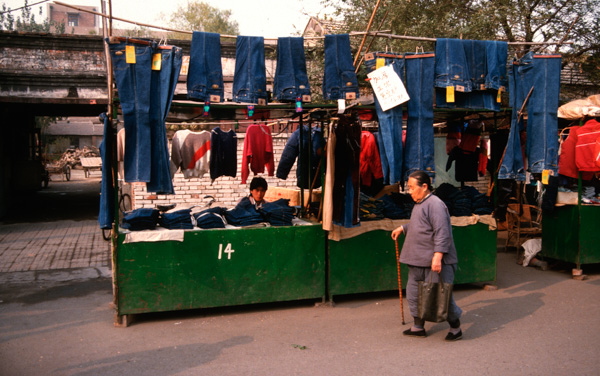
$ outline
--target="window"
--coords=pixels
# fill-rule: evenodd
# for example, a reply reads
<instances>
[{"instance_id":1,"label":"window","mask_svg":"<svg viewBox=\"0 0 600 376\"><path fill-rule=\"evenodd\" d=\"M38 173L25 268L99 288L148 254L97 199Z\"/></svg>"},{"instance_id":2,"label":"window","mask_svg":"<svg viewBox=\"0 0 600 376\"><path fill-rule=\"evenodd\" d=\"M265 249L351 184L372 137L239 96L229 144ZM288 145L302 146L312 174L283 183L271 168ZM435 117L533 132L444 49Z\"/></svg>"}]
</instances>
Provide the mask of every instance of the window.
<instances>
[{"instance_id":1,"label":"window","mask_svg":"<svg viewBox=\"0 0 600 376\"><path fill-rule=\"evenodd\" d=\"M68 15L68 26L78 27L78 14L74 14L70 13Z\"/></svg>"}]
</instances>

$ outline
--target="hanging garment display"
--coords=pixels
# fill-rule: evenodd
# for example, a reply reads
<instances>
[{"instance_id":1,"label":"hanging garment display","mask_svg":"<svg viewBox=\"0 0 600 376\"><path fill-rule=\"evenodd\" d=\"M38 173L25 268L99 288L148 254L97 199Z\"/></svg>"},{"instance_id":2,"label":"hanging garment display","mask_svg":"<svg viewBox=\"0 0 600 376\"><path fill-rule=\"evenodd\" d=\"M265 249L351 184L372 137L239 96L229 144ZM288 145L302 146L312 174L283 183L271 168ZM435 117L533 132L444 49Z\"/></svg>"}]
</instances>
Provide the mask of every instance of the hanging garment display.
<instances>
[{"instance_id":1,"label":"hanging garment display","mask_svg":"<svg viewBox=\"0 0 600 376\"><path fill-rule=\"evenodd\" d=\"M354 99L359 97L358 80L354 68L351 51L349 35L345 34L331 35L329 34L325 36L324 49L325 58L324 63L323 90L323 98L327 100L350 99Z\"/></svg>"},{"instance_id":2,"label":"hanging garment display","mask_svg":"<svg viewBox=\"0 0 600 376\"><path fill-rule=\"evenodd\" d=\"M307 71L304 47L304 38L300 37L279 37L277 44L277 63L273 86L273 92L275 99L281 102L296 102L299 97L302 102L311 102L311 94Z\"/></svg>"},{"instance_id":3,"label":"hanging garment display","mask_svg":"<svg viewBox=\"0 0 600 376\"><path fill-rule=\"evenodd\" d=\"M471 75L469 71L462 40L449 38L437 38L436 42L435 57L435 69L434 73L435 81L434 80L435 87L445 89L451 86L455 92L472 92Z\"/></svg>"},{"instance_id":4,"label":"hanging garment display","mask_svg":"<svg viewBox=\"0 0 600 376\"><path fill-rule=\"evenodd\" d=\"M520 132L524 130L524 124L522 116L519 113L527 94L524 93L522 87L522 78L518 72L518 62L515 58L509 65L509 99L510 105L513 109L511 117L511 126L508 139L502 159L498 174L498 179L513 179L519 181L525 181L524 159L521 149Z\"/></svg>"},{"instance_id":5,"label":"hanging garment display","mask_svg":"<svg viewBox=\"0 0 600 376\"><path fill-rule=\"evenodd\" d=\"M182 49L174 47L170 49L162 49L155 55L159 55L160 61L160 67L156 67L156 61L153 62L154 66L151 75L151 89L152 95L150 111L151 130L152 140L151 144L153 160L151 162L151 178L147 185L147 191L162 194L174 194L174 189L171 176L169 158L169 154L165 123L171 104L178 78L180 73L182 61Z\"/></svg>"},{"instance_id":6,"label":"hanging garment display","mask_svg":"<svg viewBox=\"0 0 600 376\"><path fill-rule=\"evenodd\" d=\"M557 116L559 101L561 62L561 55L537 55L530 52L518 61L518 73L522 80L522 89L525 96L533 87L527 106L528 117L527 122L527 146L526 151L528 159L528 170L532 173L541 173L545 170L551 170L555 176L558 172L558 120ZM517 107L513 107L513 111L521 107L518 102Z\"/></svg>"},{"instance_id":7,"label":"hanging garment display","mask_svg":"<svg viewBox=\"0 0 600 376\"><path fill-rule=\"evenodd\" d=\"M211 133L207 131L195 132L188 130L180 130L175 133L172 140L171 163L171 171L172 177L180 168L185 178L202 177L205 173L209 171L209 165L211 145Z\"/></svg>"},{"instance_id":8,"label":"hanging garment display","mask_svg":"<svg viewBox=\"0 0 600 376\"><path fill-rule=\"evenodd\" d=\"M219 102L224 102L224 86L221 59L221 53L220 34L194 31L192 37L189 66L187 78L187 86L188 98L202 101Z\"/></svg>"},{"instance_id":9,"label":"hanging garment display","mask_svg":"<svg viewBox=\"0 0 600 376\"><path fill-rule=\"evenodd\" d=\"M108 42L114 75L122 110L125 130L125 155L124 159L125 181L130 182L145 182L150 184L152 191L163 193L173 193L172 184L168 182L170 174L169 169L165 122L179 74L182 60L182 50L174 46L159 46L154 42L135 43L127 42L110 43Z\"/></svg>"},{"instance_id":10,"label":"hanging garment display","mask_svg":"<svg viewBox=\"0 0 600 376\"><path fill-rule=\"evenodd\" d=\"M372 180L383 179L383 173L376 141L374 135L367 131L361 131L361 138L360 170L361 185L370 187L375 182Z\"/></svg>"},{"instance_id":11,"label":"hanging garment display","mask_svg":"<svg viewBox=\"0 0 600 376\"><path fill-rule=\"evenodd\" d=\"M218 126L211 131L210 152L210 176L213 181L221 176L225 176L236 177L237 169L237 134L232 130L225 132Z\"/></svg>"},{"instance_id":12,"label":"hanging garment display","mask_svg":"<svg viewBox=\"0 0 600 376\"><path fill-rule=\"evenodd\" d=\"M112 168L102 168L102 175L99 210L98 221L101 229L111 229L114 218L114 189L112 172ZM112 166L113 161L112 154L114 138L112 136L112 129L110 125L108 117L106 113L102 113L99 118L103 121L104 127L103 139L100 145L100 153L103 166Z\"/></svg>"},{"instance_id":13,"label":"hanging garment display","mask_svg":"<svg viewBox=\"0 0 600 376\"><path fill-rule=\"evenodd\" d=\"M302 153L300 153L300 128L293 132L286 144L283 151L277 168L276 175L279 179L286 179L297 158L298 162L296 171L297 181L297 186L304 189L317 188L321 187L321 179L318 178L319 168L319 163L325 142L320 127L311 127L308 125L303 125L302 140ZM310 159L310 172L309 169L309 157ZM298 158L302 154L303 158Z\"/></svg>"},{"instance_id":14,"label":"hanging garment display","mask_svg":"<svg viewBox=\"0 0 600 376\"><path fill-rule=\"evenodd\" d=\"M433 53L422 53L420 54L405 54L406 88L410 99L407 103L408 114L404 164L404 176L406 181L409 175L418 170L426 171L434 180L435 174L434 146L433 109L433 75L435 59Z\"/></svg>"},{"instance_id":15,"label":"hanging garment display","mask_svg":"<svg viewBox=\"0 0 600 376\"><path fill-rule=\"evenodd\" d=\"M559 164L559 174L576 179L581 171L583 181L592 179L594 172L600 171L600 167L596 165L597 156L596 151L596 145L597 141L600 137L600 122L594 119L590 119L583 126L570 128L569 135L566 140L562 143Z\"/></svg>"},{"instance_id":16,"label":"hanging garment display","mask_svg":"<svg viewBox=\"0 0 600 376\"><path fill-rule=\"evenodd\" d=\"M242 184L245 184L251 170L255 174L264 173L266 167L269 176L274 176L274 167L273 144L270 128L266 125L262 124L252 124L247 129L244 141L243 156L241 171L242 176L241 178Z\"/></svg>"},{"instance_id":17,"label":"hanging garment display","mask_svg":"<svg viewBox=\"0 0 600 376\"><path fill-rule=\"evenodd\" d=\"M335 130L336 136L335 159L335 170L332 195L333 197L333 212L332 217L333 223L348 228L360 225L359 222L358 212L359 208L360 181L360 159L361 125L356 114L349 115L341 115Z\"/></svg>"},{"instance_id":18,"label":"hanging garment display","mask_svg":"<svg viewBox=\"0 0 600 376\"><path fill-rule=\"evenodd\" d=\"M403 126L403 110L401 105L393 107L387 111L383 111L376 95L374 96L375 104L375 108L378 118L379 129L378 134L378 140L380 147L379 151L383 174L385 184L392 184L402 180L403 156L402 128ZM365 61L368 70L372 71L382 66L392 64L394 70L403 81L406 82L404 78L404 60L403 55L392 54L381 52L367 54Z\"/></svg>"},{"instance_id":19,"label":"hanging garment display","mask_svg":"<svg viewBox=\"0 0 600 376\"><path fill-rule=\"evenodd\" d=\"M236 56L234 77L233 84L233 102L257 103L261 105L267 105L266 77L264 39L264 37L236 36Z\"/></svg>"}]
</instances>

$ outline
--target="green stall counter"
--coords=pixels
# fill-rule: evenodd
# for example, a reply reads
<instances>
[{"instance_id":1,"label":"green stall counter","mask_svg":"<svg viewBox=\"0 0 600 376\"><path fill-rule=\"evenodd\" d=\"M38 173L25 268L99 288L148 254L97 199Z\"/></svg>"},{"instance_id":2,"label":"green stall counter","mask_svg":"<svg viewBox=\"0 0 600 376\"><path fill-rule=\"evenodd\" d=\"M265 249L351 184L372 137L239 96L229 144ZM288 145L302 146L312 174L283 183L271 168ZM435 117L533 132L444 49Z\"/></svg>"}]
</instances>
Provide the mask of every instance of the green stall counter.
<instances>
[{"instance_id":1,"label":"green stall counter","mask_svg":"<svg viewBox=\"0 0 600 376\"><path fill-rule=\"evenodd\" d=\"M338 295L394 290L398 290L398 280L395 242L391 238L391 231L383 230L376 230L363 233L357 236L337 241L328 239L328 297L331 301L333 296ZM496 280L497 230L491 230L488 224L479 222L474 224L465 226L453 226L453 235L459 261L454 284L462 284L480 282L492 282ZM401 264L401 275L402 287L405 288L408 272L406 265ZM398 247L401 252L404 236L398 238Z\"/></svg>"},{"instance_id":2,"label":"green stall counter","mask_svg":"<svg viewBox=\"0 0 600 376\"><path fill-rule=\"evenodd\" d=\"M120 234L117 241L117 251L113 253L115 303L117 311L116 321L124 315L153 312L237 305L256 303L325 298L325 236L320 224L288 227L271 227L244 229L185 230L183 241L138 242L125 242L125 234Z\"/></svg>"},{"instance_id":3,"label":"green stall counter","mask_svg":"<svg viewBox=\"0 0 600 376\"><path fill-rule=\"evenodd\" d=\"M551 211L544 211L542 218L542 255L546 257L575 264L579 270L582 265L587 264L600 263L600 206L586 205L567 205L563 206L557 206Z\"/></svg>"}]
</instances>

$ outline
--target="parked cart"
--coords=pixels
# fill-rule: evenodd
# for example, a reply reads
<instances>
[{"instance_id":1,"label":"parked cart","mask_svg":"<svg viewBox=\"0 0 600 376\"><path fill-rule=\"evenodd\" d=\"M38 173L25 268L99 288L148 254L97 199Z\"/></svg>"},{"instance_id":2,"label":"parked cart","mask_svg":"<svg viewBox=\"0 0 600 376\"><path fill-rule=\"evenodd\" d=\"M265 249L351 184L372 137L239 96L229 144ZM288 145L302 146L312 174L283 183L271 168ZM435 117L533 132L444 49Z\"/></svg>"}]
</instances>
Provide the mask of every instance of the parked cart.
<instances>
[{"instance_id":1,"label":"parked cart","mask_svg":"<svg viewBox=\"0 0 600 376\"><path fill-rule=\"evenodd\" d=\"M102 167L102 161L100 157L80 157L80 161L82 166L84 170L85 176L87 179L90 175L90 171L101 171Z\"/></svg>"},{"instance_id":2,"label":"parked cart","mask_svg":"<svg viewBox=\"0 0 600 376\"><path fill-rule=\"evenodd\" d=\"M64 160L62 159L56 162L46 164L46 170L48 171L48 175L53 174L61 174L64 180L70 181L71 175L71 166Z\"/></svg>"}]
</instances>

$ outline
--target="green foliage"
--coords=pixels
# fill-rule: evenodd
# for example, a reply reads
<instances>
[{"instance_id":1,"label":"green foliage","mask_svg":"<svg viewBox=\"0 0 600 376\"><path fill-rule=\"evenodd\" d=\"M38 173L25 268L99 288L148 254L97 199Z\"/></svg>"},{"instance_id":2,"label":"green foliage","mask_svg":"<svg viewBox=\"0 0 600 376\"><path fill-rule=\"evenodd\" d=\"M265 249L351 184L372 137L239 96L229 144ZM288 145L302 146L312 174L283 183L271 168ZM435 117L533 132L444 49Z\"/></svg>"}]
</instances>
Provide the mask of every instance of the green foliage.
<instances>
[{"instance_id":1,"label":"green foliage","mask_svg":"<svg viewBox=\"0 0 600 376\"><path fill-rule=\"evenodd\" d=\"M51 33L53 28L55 33L62 34L64 33L65 27L64 22L49 21L46 19L40 23L37 22L30 6L28 6L28 0L24 0L24 5L21 11L21 16L14 17L11 11L11 8L7 7L5 3L2 4L2 12L0 15L0 30L27 32L42 33ZM40 5L39 10L39 15L42 16L42 8Z\"/></svg>"},{"instance_id":2,"label":"green foliage","mask_svg":"<svg viewBox=\"0 0 600 376\"><path fill-rule=\"evenodd\" d=\"M230 19L231 15L231 10L221 10L206 3L198 0L190 0L184 5L179 7L171 15L167 17L167 21L173 29L185 31L198 31L211 32L228 35L239 35L239 27L237 22ZM172 33L171 38L178 39L191 39L191 34L176 33Z\"/></svg>"}]
</instances>

